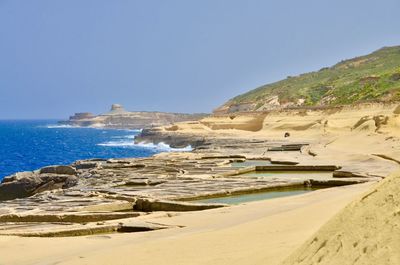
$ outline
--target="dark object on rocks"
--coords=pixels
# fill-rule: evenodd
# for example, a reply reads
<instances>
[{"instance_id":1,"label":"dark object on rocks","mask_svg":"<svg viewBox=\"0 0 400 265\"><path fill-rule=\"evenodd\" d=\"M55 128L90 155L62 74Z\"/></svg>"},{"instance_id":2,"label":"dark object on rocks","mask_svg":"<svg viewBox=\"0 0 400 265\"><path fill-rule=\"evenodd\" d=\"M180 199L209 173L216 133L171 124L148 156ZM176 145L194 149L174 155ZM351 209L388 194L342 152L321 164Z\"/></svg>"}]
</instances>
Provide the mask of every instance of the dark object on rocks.
<instances>
[{"instance_id":1,"label":"dark object on rocks","mask_svg":"<svg viewBox=\"0 0 400 265\"><path fill-rule=\"evenodd\" d=\"M87 161L78 161L73 164L76 170L88 169L92 169L97 168L100 164L100 162L93 161L95 162Z\"/></svg>"},{"instance_id":2,"label":"dark object on rocks","mask_svg":"<svg viewBox=\"0 0 400 265\"><path fill-rule=\"evenodd\" d=\"M305 181L304 182L304 186L307 187L312 187L312 185L311 180L307 180Z\"/></svg>"},{"instance_id":3,"label":"dark object on rocks","mask_svg":"<svg viewBox=\"0 0 400 265\"><path fill-rule=\"evenodd\" d=\"M400 73L395 73L391 75L390 79L393 81L399 81L400 79Z\"/></svg>"},{"instance_id":4,"label":"dark object on rocks","mask_svg":"<svg viewBox=\"0 0 400 265\"><path fill-rule=\"evenodd\" d=\"M290 133L289 132L285 132L284 136L285 138L290 136Z\"/></svg>"},{"instance_id":5,"label":"dark object on rocks","mask_svg":"<svg viewBox=\"0 0 400 265\"><path fill-rule=\"evenodd\" d=\"M309 144L288 144L279 146L275 147L272 147L268 148L268 151L300 151L302 147L307 145Z\"/></svg>"}]
</instances>

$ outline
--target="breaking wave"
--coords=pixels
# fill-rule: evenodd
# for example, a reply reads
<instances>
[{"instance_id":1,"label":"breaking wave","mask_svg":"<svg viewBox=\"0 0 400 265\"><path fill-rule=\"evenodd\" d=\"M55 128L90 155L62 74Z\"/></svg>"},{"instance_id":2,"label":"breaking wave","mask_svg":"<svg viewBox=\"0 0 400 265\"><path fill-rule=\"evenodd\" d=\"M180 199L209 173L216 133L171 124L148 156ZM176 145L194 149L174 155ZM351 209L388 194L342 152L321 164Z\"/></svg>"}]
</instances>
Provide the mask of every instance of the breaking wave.
<instances>
[{"instance_id":1,"label":"breaking wave","mask_svg":"<svg viewBox=\"0 0 400 265\"><path fill-rule=\"evenodd\" d=\"M59 128L83 128L79 126L67 125L45 125L47 126L43 126L50 129Z\"/></svg>"},{"instance_id":2,"label":"breaking wave","mask_svg":"<svg viewBox=\"0 0 400 265\"><path fill-rule=\"evenodd\" d=\"M129 139L131 140L122 140L110 141L98 144L100 146L114 147L129 148L139 148L152 149L156 151L169 152L188 152L193 150L193 149L190 145L183 148L175 148L171 147L167 144L161 142L157 144L151 143L135 143L134 141L134 137L130 136L130 139L127 135L123 138Z\"/></svg>"},{"instance_id":3,"label":"breaking wave","mask_svg":"<svg viewBox=\"0 0 400 265\"><path fill-rule=\"evenodd\" d=\"M133 134L126 135L112 136L111 137L110 141L108 141L96 144L98 146L113 147L139 149L144 149L151 150L157 152L186 152L194 150L190 145L186 147L182 148L175 148L171 147L167 144L161 142L157 144L151 143L136 143L134 142L136 135L143 130L123 129L114 129L112 130L126 131ZM71 125L54 124L43 126L46 128L54 129L57 128L86 128L101 129L105 131L105 128L88 127L84 127Z\"/></svg>"},{"instance_id":4,"label":"breaking wave","mask_svg":"<svg viewBox=\"0 0 400 265\"><path fill-rule=\"evenodd\" d=\"M117 139L133 139L131 140L135 139L136 135L128 135L124 136L115 136L110 138Z\"/></svg>"},{"instance_id":5,"label":"breaking wave","mask_svg":"<svg viewBox=\"0 0 400 265\"><path fill-rule=\"evenodd\" d=\"M142 131L142 129L117 129L104 127L88 126L67 125L65 125L67 124L49 124L51 125L41 126L38 127L42 127L52 129L67 128L65 129L81 128L92 129L105 130L124 131L134 133L141 133ZM121 136L124 137L126 136ZM130 136L133 137L135 136Z\"/></svg>"}]
</instances>

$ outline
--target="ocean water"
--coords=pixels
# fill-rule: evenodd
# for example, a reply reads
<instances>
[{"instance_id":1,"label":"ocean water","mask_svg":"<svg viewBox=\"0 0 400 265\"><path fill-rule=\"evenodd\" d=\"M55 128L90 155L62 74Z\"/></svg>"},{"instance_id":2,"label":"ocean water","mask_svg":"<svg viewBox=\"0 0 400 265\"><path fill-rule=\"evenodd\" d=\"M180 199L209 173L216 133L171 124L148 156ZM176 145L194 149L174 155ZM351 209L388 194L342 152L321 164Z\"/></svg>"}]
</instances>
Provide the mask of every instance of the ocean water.
<instances>
[{"instance_id":1,"label":"ocean water","mask_svg":"<svg viewBox=\"0 0 400 265\"><path fill-rule=\"evenodd\" d=\"M52 120L30 120L26 121L0 120L0 179L15 172L35 170L47 165L62 164L69 164L77 160L93 158L113 158L136 157L147 157L160 152L171 151L190 151L190 147L179 149L174 149L162 143L158 144L134 144L134 137L141 131L83 128L79 128L67 126L58 126L56 121Z\"/></svg>"}]
</instances>

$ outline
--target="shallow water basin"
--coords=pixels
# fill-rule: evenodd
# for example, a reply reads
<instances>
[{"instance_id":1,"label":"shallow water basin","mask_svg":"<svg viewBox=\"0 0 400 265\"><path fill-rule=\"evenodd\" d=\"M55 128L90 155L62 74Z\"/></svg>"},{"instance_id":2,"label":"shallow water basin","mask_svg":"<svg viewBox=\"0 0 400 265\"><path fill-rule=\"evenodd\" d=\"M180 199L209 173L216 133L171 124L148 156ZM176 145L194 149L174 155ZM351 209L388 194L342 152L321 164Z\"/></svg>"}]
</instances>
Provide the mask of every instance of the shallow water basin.
<instances>
[{"instance_id":1,"label":"shallow water basin","mask_svg":"<svg viewBox=\"0 0 400 265\"><path fill-rule=\"evenodd\" d=\"M262 192L253 193L228 196L218 197L198 200L190 201L196 203L221 203L233 205L249 202L270 199L284 197L297 195L307 193L321 188L314 187L298 186L299 187L282 188L270 190Z\"/></svg>"},{"instance_id":2,"label":"shallow water basin","mask_svg":"<svg viewBox=\"0 0 400 265\"><path fill-rule=\"evenodd\" d=\"M246 173L239 175L242 177L257 177L277 179L288 180L307 180L311 179L318 180L325 180L332 179L334 174L330 171L254 171L252 172Z\"/></svg>"}]
</instances>

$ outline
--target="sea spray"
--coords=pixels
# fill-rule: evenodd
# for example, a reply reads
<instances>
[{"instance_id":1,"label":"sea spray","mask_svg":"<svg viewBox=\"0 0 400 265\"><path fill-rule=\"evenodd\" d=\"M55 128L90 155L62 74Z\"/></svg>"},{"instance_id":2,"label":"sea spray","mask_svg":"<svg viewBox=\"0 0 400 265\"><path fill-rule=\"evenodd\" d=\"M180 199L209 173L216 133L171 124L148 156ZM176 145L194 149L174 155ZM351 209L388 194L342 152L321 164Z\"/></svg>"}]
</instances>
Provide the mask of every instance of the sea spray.
<instances>
[{"instance_id":1,"label":"sea spray","mask_svg":"<svg viewBox=\"0 0 400 265\"><path fill-rule=\"evenodd\" d=\"M174 148L169 145L162 142L156 144L152 143L135 143L134 139L135 139L136 135L126 135L128 136L120 137L114 137L114 139L121 139L119 140L108 141L106 142L97 144L100 146L114 147L127 148L143 148L155 150L161 152L188 152L193 150L193 148L189 145L185 147L181 148Z\"/></svg>"}]
</instances>

